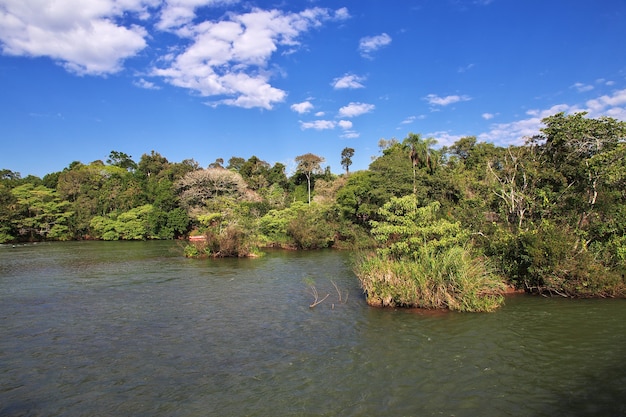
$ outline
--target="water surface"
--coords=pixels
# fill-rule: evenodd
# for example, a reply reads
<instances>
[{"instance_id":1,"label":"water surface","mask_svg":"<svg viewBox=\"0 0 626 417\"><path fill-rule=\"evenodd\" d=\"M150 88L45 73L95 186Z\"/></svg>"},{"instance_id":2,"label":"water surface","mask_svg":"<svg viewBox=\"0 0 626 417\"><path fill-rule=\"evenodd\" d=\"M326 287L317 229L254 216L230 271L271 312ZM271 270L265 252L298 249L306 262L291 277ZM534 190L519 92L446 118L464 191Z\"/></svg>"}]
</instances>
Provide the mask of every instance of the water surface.
<instances>
[{"instance_id":1,"label":"water surface","mask_svg":"<svg viewBox=\"0 0 626 417\"><path fill-rule=\"evenodd\" d=\"M622 300L567 300L520 296L508 299L505 306L493 314L432 313L367 307L345 252L271 252L259 259L196 260L183 258L176 242L74 242L0 247L0 416L418 416L626 416L626 302ZM311 283L326 300L312 309Z\"/></svg>"}]
</instances>

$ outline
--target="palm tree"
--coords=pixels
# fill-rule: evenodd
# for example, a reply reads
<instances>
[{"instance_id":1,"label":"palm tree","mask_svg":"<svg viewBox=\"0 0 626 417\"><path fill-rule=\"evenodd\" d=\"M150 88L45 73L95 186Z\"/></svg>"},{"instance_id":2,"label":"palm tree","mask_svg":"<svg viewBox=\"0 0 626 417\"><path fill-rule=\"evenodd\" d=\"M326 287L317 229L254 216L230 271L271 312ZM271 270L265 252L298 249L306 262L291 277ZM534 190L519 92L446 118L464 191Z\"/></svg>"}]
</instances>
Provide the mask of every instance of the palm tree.
<instances>
[{"instance_id":1,"label":"palm tree","mask_svg":"<svg viewBox=\"0 0 626 417\"><path fill-rule=\"evenodd\" d=\"M409 151L409 156L412 162L413 170L413 191L416 196L417 193L416 186L417 168L425 167L431 175L435 170L438 164L439 153L430 147L437 143L435 139L432 138L422 139L420 134L409 133L407 137L403 140L403 144Z\"/></svg>"}]
</instances>

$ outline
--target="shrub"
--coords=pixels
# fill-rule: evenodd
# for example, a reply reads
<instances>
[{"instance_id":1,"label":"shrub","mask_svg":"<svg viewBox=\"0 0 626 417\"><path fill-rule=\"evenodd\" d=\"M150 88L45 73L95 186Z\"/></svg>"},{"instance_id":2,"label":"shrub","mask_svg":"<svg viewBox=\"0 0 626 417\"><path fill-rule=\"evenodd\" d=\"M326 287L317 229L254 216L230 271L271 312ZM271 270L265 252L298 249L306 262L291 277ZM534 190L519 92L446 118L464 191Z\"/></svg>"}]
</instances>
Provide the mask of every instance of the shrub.
<instances>
[{"instance_id":1,"label":"shrub","mask_svg":"<svg viewBox=\"0 0 626 417\"><path fill-rule=\"evenodd\" d=\"M482 257L478 257L471 248L467 236L461 229L459 224L450 222L438 216L439 204L433 203L424 207L418 207L413 195L401 198L394 198L378 211L383 220L372 222L372 233L381 246L375 252L358 258L354 270L360 280L368 301L371 305L427 308L431 309L444 308L460 311L493 311L503 303L503 283L490 270Z\"/></svg>"},{"instance_id":2,"label":"shrub","mask_svg":"<svg viewBox=\"0 0 626 417\"><path fill-rule=\"evenodd\" d=\"M474 256L468 248L456 246L443 251L423 251L412 261L400 261L373 255L367 256L358 262L355 271L367 296L368 303L372 305L399 307L414 307L430 309L446 309L471 312L486 312L496 310L503 302L503 285L499 278L490 272L482 258Z\"/></svg>"},{"instance_id":3,"label":"shrub","mask_svg":"<svg viewBox=\"0 0 626 417\"><path fill-rule=\"evenodd\" d=\"M624 284L619 272L609 269L582 244L582 239L568 227L545 220L535 228L515 234L503 232L491 243L488 251L498 262L503 273L512 278L512 283L528 292L554 294L570 297L615 296L623 296L625 292Z\"/></svg>"}]
</instances>

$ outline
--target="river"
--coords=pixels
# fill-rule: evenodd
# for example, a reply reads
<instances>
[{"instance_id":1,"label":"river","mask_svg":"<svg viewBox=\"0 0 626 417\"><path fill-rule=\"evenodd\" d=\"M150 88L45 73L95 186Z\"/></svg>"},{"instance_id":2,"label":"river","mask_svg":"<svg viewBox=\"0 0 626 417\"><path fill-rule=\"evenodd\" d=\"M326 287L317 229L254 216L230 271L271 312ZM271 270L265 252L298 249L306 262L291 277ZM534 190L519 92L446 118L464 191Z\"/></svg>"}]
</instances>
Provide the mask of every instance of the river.
<instances>
[{"instance_id":1,"label":"river","mask_svg":"<svg viewBox=\"0 0 626 417\"><path fill-rule=\"evenodd\" d=\"M412 416L626 416L626 300L569 300L519 295L507 299L504 307L494 313L455 313L381 309L367 306L350 266L350 253L333 251L296 252L271 251L259 259L196 260L183 258L177 242L71 242L0 246L0 416ZM323 302L312 308L315 289Z\"/></svg>"}]
</instances>

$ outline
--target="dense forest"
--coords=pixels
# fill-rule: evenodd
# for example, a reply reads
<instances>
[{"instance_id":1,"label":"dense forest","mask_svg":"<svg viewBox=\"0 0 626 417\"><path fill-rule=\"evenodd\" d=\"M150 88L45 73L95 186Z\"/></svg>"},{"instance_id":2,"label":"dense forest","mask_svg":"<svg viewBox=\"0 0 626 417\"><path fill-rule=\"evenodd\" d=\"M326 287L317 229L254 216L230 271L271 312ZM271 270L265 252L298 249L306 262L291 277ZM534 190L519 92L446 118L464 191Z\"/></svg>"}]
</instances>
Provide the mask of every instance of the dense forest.
<instances>
[{"instance_id":1,"label":"dense forest","mask_svg":"<svg viewBox=\"0 0 626 417\"><path fill-rule=\"evenodd\" d=\"M466 136L450 146L437 149L435 140L412 133L402 140L379 140L380 152L366 170L350 172L354 148L343 149L341 176L322 166L325 158L310 153L296 157L297 171L289 177L282 163L272 165L256 157L217 159L205 169L193 160L171 162L157 152L142 155L138 162L123 152L113 150L105 161L73 162L61 172L50 173L41 178L0 170L0 243L87 239L117 240L170 239L204 236L184 249L186 256L252 256L263 247L298 249L335 248L355 250L355 269L371 304L399 306L444 307L460 310L491 310L499 305L504 283L529 292L576 297L623 297L626 293L626 123L609 117L589 118L584 112L568 115L561 113L545 118L540 134L526 139L523 146L500 147ZM454 298L453 293L476 295L476 301L467 303L468 297ZM429 276L428 283L413 278L407 287L406 277Z\"/></svg>"}]
</instances>

